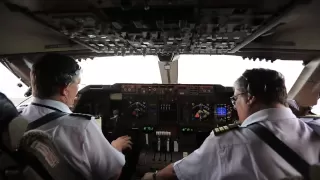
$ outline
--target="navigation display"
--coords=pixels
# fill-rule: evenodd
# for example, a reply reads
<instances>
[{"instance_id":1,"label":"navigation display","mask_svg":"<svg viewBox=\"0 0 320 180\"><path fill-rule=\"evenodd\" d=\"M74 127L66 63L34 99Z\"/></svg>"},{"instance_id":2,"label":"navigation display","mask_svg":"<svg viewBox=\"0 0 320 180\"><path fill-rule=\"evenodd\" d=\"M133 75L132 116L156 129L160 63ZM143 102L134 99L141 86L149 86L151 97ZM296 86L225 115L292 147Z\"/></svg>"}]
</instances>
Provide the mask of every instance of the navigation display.
<instances>
[{"instance_id":1,"label":"navigation display","mask_svg":"<svg viewBox=\"0 0 320 180\"><path fill-rule=\"evenodd\" d=\"M227 114L227 107L223 106L217 106L216 109L216 116L226 116Z\"/></svg>"}]
</instances>

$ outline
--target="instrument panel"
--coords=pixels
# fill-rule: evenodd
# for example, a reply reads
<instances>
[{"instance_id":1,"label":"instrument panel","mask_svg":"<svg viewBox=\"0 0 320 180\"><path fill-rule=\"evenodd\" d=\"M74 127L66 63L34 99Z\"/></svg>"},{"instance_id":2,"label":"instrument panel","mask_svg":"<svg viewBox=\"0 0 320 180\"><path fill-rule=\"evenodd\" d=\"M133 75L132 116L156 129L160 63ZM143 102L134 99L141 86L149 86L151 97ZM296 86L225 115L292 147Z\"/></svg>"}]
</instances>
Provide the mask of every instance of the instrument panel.
<instances>
[{"instance_id":1,"label":"instrument panel","mask_svg":"<svg viewBox=\"0 0 320 180\"><path fill-rule=\"evenodd\" d=\"M191 85L184 84L170 85L160 84L162 85L152 84L118 84L114 86L120 86L121 93L128 94L147 94L168 95L182 95L180 96L187 95L210 94L214 93L214 90L215 86L218 88L219 85L194 85L190 84ZM221 87L219 88L223 88L225 87Z\"/></svg>"},{"instance_id":2,"label":"instrument panel","mask_svg":"<svg viewBox=\"0 0 320 180\"><path fill-rule=\"evenodd\" d=\"M134 144L130 157L135 160L128 161L127 169L123 170L123 174L120 179L130 179L133 174L140 176L145 172L160 169L167 165L184 157L198 148L214 128L235 123L238 115L231 104L230 97L233 96L233 88L219 85L172 84L115 84L111 86L95 85L86 87L79 92L79 100L75 108L74 112L91 114L102 118L102 130L107 139L112 140L120 136L125 135L131 136Z\"/></svg>"},{"instance_id":3,"label":"instrument panel","mask_svg":"<svg viewBox=\"0 0 320 180\"><path fill-rule=\"evenodd\" d=\"M74 111L92 114L104 117L104 121L107 122L115 116L112 112L116 111L118 118L121 118L127 126L135 128L142 128L147 125L150 126L173 125L182 126L191 126L200 129L211 129L223 125L233 123L237 118L236 113L229 99L233 94L233 88L219 85L174 84L115 84L111 86L88 86L79 92L80 99ZM90 107L91 112L83 111L84 107ZM114 97L118 94L118 98ZM100 107L98 110L96 107Z\"/></svg>"}]
</instances>

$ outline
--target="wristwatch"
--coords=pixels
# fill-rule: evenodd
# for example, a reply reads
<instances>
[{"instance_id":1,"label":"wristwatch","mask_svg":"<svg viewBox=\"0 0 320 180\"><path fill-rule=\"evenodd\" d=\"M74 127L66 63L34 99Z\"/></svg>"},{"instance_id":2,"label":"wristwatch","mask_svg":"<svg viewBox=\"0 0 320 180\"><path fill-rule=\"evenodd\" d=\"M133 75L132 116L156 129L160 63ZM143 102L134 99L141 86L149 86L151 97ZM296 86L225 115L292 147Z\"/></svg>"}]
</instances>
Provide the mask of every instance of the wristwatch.
<instances>
[{"instance_id":1,"label":"wristwatch","mask_svg":"<svg viewBox=\"0 0 320 180\"><path fill-rule=\"evenodd\" d=\"M155 171L152 176L153 178L153 180L156 180L156 176L158 172L159 171Z\"/></svg>"}]
</instances>

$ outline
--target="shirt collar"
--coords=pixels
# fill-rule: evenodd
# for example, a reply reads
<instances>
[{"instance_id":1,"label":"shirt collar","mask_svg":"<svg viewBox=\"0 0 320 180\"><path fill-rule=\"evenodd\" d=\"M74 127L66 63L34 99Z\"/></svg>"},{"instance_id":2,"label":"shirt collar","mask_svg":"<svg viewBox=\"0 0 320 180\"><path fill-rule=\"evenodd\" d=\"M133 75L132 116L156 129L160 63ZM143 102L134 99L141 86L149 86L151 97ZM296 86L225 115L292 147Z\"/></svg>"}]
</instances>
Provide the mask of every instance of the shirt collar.
<instances>
[{"instance_id":1,"label":"shirt collar","mask_svg":"<svg viewBox=\"0 0 320 180\"><path fill-rule=\"evenodd\" d=\"M274 120L289 119L296 118L296 117L292 112L290 108L271 108L267 109L261 110L251 115L247 118L244 121L241 125L241 127L246 127L251 124L263 121L272 120L270 121Z\"/></svg>"},{"instance_id":2,"label":"shirt collar","mask_svg":"<svg viewBox=\"0 0 320 180\"><path fill-rule=\"evenodd\" d=\"M72 113L72 112L69 107L65 104L59 101L48 99L44 99L36 98L34 97L32 102L35 103L44 105L55 108L62 111L62 112L71 113Z\"/></svg>"}]
</instances>

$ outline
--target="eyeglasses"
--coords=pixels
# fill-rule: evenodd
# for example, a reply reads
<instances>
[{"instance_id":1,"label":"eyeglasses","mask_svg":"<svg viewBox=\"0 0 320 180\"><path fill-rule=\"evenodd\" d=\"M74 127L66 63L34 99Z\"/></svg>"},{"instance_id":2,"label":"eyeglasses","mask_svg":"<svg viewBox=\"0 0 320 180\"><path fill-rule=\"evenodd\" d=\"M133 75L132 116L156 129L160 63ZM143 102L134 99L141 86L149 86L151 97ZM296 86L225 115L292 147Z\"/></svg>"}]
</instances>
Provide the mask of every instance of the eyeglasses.
<instances>
[{"instance_id":1,"label":"eyeglasses","mask_svg":"<svg viewBox=\"0 0 320 180\"><path fill-rule=\"evenodd\" d=\"M235 109L235 105L237 100L240 95L247 94L245 93L242 93L235 95L231 97L230 98L231 102Z\"/></svg>"}]
</instances>

